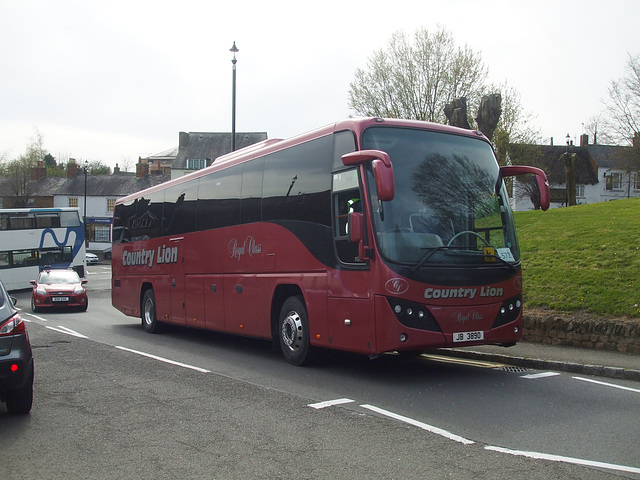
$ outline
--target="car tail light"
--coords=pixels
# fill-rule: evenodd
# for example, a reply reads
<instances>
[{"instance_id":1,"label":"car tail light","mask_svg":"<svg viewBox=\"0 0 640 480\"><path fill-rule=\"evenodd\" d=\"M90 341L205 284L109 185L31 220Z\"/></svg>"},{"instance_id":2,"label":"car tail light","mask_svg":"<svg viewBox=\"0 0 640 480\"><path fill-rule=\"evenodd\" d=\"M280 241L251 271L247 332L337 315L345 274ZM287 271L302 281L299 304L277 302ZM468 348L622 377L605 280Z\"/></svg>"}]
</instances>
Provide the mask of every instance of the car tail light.
<instances>
[{"instance_id":1,"label":"car tail light","mask_svg":"<svg viewBox=\"0 0 640 480\"><path fill-rule=\"evenodd\" d=\"M0 336L4 336L22 334L26 334L26 328L23 319L17 313L0 325Z\"/></svg>"}]
</instances>

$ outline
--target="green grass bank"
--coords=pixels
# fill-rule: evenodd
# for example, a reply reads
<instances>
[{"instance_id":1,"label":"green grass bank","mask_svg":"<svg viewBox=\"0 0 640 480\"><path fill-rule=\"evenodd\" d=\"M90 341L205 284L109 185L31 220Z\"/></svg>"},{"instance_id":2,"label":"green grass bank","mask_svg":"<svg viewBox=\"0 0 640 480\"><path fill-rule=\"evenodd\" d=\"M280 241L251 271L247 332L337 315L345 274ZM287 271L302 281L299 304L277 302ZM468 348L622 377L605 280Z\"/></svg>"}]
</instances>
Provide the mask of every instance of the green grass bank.
<instances>
[{"instance_id":1,"label":"green grass bank","mask_svg":"<svg viewBox=\"0 0 640 480\"><path fill-rule=\"evenodd\" d=\"M640 198L636 198L541 211L515 212L515 218L522 257L525 307L539 307L567 312L582 311L609 317L630 317L640 319Z\"/></svg>"}]
</instances>

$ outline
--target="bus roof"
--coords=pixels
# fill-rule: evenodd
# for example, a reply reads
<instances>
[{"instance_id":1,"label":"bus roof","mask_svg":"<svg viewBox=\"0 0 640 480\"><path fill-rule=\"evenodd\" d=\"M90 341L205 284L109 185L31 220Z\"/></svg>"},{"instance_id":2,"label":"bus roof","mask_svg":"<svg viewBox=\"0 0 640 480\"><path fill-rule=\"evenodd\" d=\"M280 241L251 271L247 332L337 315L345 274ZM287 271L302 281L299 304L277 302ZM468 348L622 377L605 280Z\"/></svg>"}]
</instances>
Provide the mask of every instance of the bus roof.
<instances>
[{"instance_id":1,"label":"bus roof","mask_svg":"<svg viewBox=\"0 0 640 480\"><path fill-rule=\"evenodd\" d=\"M45 208L20 208L0 209L0 213L50 213L68 211L78 211L78 208L72 207L47 207Z\"/></svg>"},{"instance_id":2,"label":"bus roof","mask_svg":"<svg viewBox=\"0 0 640 480\"><path fill-rule=\"evenodd\" d=\"M360 132L372 125L383 125L411 128L416 128L475 137L489 141L480 131L465 129L436 123L414 120L392 119L373 117L355 118L342 120L287 139L268 139L216 158L211 165L183 176L126 196L118 199L117 203L127 202L139 197L206 175L211 172L219 170L233 165L238 164L318 138L340 131L349 130Z\"/></svg>"}]
</instances>

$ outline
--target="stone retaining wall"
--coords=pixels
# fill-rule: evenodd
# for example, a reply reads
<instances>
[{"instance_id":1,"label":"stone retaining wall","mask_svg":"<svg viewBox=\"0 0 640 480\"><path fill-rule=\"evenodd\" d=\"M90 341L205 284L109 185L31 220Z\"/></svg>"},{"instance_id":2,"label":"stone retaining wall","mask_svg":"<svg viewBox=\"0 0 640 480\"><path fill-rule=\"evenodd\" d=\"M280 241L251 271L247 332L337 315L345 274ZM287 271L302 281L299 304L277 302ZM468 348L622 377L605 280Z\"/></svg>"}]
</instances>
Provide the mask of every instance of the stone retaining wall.
<instances>
[{"instance_id":1,"label":"stone retaining wall","mask_svg":"<svg viewBox=\"0 0 640 480\"><path fill-rule=\"evenodd\" d=\"M554 313L542 314L529 314L525 312L524 317L524 341L558 345L564 345L587 348L594 348L634 353L640 353L640 321L626 320L606 320L583 318L577 318L570 316L562 316Z\"/></svg>"}]
</instances>

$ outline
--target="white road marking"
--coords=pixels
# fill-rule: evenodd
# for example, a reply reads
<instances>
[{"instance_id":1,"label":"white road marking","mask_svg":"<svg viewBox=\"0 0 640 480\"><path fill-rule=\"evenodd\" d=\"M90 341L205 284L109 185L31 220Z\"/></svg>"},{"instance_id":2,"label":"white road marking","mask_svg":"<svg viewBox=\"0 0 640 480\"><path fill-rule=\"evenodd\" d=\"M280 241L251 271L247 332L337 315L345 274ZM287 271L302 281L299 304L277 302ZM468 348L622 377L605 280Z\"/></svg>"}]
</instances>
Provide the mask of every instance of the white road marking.
<instances>
[{"instance_id":1,"label":"white road marking","mask_svg":"<svg viewBox=\"0 0 640 480\"><path fill-rule=\"evenodd\" d=\"M483 449L516 456L522 456L538 460L545 460L603 469L638 474L640 474L640 468L629 466L597 461L537 452L516 450L489 445L485 445ZM474 444L475 442L442 429L371 405L366 404L360 406L366 409L379 414L417 427L430 432L466 445ZM307 405L314 408L324 408L330 406L354 402L353 400L344 398ZM609 385L615 387L627 389L628 388L614 385ZM591 381L591 380L573 377L580 380ZM550 375L537 374L543 377ZM592 381L595 383L604 383L602 382ZM628 389L629 390L638 391L634 389Z\"/></svg>"},{"instance_id":2,"label":"white road marking","mask_svg":"<svg viewBox=\"0 0 640 480\"><path fill-rule=\"evenodd\" d=\"M542 373L523 375L525 376L521 376L521 378L531 379L535 379L551 377L560 375L560 373L554 372L540 372Z\"/></svg>"},{"instance_id":3,"label":"white road marking","mask_svg":"<svg viewBox=\"0 0 640 480\"><path fill-rule=\"evenodd\" d=\"M575 379L582 381L596 384L600 385L619 389L634 392L636 393L640 393L640 389L636 389L609 383L598 381L590 379L578 377L571 377Z\"/></svg>"},{"instance_id":4,"label":"white road marking","mask_svg":"<svg viewBox=\"0 0 640 480\"><path fill-rule=\"evenodd\" d=\"M46 326L46 328L65 334L80 338L88 338L88 337L77 332L62 326L54 327L50 326Z\"/></svg>"},{"instance_id":5,"label":"white road marking","mask_svg":"<svg viewBox=\"0 0 640 480\"><path fill-rule=\"evenodd\" d=\"M29 316L41 321L45 322L49 321L47 319L36 315L32 313L30 313L23 311L26 315L30 315Z\"/></svg>"},{"instance_id":6,"label":"white road marking","mask_svg":"<svg viewBox=\"0 0 640 480\"><path fill-rule=\"evenodd\" d=\"M433 433L466 445L474 444L475 442L442 429L434 426L432 426L404 416L390 412L372 405L361 405L361 407L377 413L403 422Z\"/></svg>"},{"instance_id":7,"label":"white road marking","mask_svg":"<svg viewBox=\"0 0 640 480\"><path fill-rule=\"evenodd\" d=\"M194 370L203 373L210 373L210 371L202 368L178 362L161 357L146 353L120 346L116 346L118 349L139 355L160 361L166 363Z\"/></svg>"},{"instance_id":8,"label":"white road marking","mask_svg":"<svg viewBox=\"0 0 640 480\"><path fill-rule=\"evenodd\" d=\"M340 398L342 399L329 400L327 401L310 404L308 406L315 409L320 409L332 406L340 405L354 402L355 401L347 398Z\"/></svg>"},{"instance_id":9,"label":"white road marking","mask_svg":"<svg viewBox=\"0 0 640 480\"><path fill-rule=\"evenodd\" d=\"M595 461L542 453L536 452L520 451L487 445L484 449L517 456L524 456L529 458L552 461L592 467L618 471L640 474L640 468Z\"/></svg>"}]
</instances>

